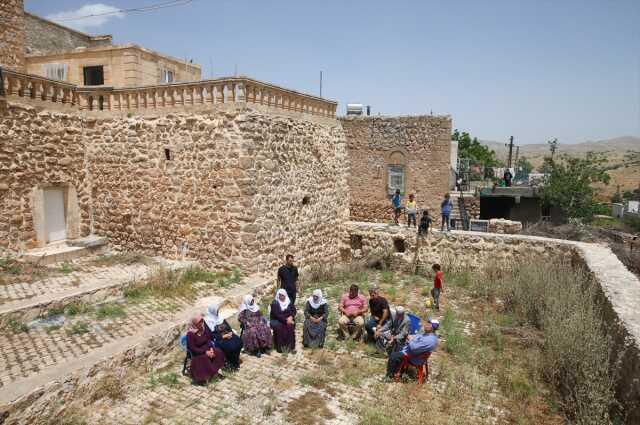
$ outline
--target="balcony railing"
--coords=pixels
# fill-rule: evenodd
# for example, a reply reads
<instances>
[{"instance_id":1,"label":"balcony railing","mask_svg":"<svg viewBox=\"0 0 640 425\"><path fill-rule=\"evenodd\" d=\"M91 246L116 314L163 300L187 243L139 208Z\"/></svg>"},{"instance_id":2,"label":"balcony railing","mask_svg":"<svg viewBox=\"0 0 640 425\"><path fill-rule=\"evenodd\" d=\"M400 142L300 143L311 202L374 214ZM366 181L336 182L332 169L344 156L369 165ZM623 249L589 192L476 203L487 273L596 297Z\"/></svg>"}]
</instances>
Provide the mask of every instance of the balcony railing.
<instances>
[{"instance_id":1,"label":"balcony railing","mask_svg":"<svg viewBox=\"0 0 640 425\"><path fill-rule=\"evenodd\" d=\"M254 104L282 110L335 118L337 102L301 93L245 77L223 78L181 83L125 88L116 88L101 86L78 86L29 74L24 74L8 70L2 70L2 84L7 95L16 96L69 105L83 111L135 111L196 106L231 104Z\"/></svg>"}]
</instances>

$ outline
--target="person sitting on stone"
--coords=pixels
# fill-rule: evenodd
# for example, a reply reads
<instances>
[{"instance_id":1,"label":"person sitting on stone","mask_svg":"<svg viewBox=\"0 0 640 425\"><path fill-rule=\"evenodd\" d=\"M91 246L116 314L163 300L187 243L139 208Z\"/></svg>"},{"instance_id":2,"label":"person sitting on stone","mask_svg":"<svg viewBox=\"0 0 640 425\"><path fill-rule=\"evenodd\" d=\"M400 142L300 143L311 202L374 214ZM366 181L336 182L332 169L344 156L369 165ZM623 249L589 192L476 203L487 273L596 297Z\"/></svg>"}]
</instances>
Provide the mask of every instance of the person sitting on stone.
<instances>
[{"instance_id":1,"label":"person sitting on stone","mask_svg":"<svg viewBox=\"0 0 640 425\"><path fill-rule=\"evenodd\" d=\"M267 320L260 311L260 309L253 296L249 294L244 296L243 301L239 308L238 319L242 328L241 337L245 350L257 357L261 357L262 354L268 354L272 347L272 333Z\"/></svg>"},{"instance_id":2,"label":"person sitting on stone","mask_svg":"<svg viewBox=\"0 0 640 425\"><path fill-rule=\"evenodd\" d=\"M224 352L218 348L211 346L211 334L205 326L203 318L200 314L195 316L191 319L187 335L187 348L191 355L191 375L193 383L199 385L204 385L214 377L218 375L218 371L222 368L225 362Z\"/></svg>"},{"instance_id":3,"label":"person sitting on stone","mask_svg":"<svg viewBox=\"0 0 640 425\"><path fill-rule=\"evenodd\" d=\"M219 315L219 305L213 304L208 307L206 315L204 316L205 326L210 333L215 346L221 349L225 353L226 366L235 370L239 368L240 364L240 355L243 345L242 340L233 331L231 327L226 320Z\"/></svg>"},{"instance_id":4,"label":"person sitting on stone","mask_svg":"<svg viewBox=\"0 0 640 425\"><path fill-rule=\"evenodd\" d=\"M376 329L375 333L376 341L376 346L380 352L386 352L390 353L397 351L403 347L410 332L410 321L408 317L405 313L404 307L400 306L397 306L394 311L392 308L390 319L382 326Z\"/></svg>"},{"instance_id":5,"label":"person sitting on stone","mask_svg":"<svg viewBox=\"0 0 640 425\"><path fill-rule=\"evenodd\" d=\"M324 344L326 334L327 320L329 312L327 303L323 296L321 289L315 289L312 294L306 302L304 311L305 319L303 329L303 346L311 348L322 348Z\"/></svg>"},{"instance_id":6,"label":"person sitting on stone","mask_svg":"<svg viewBox=\"0 0 640 425\"><path fill-rule=\"evenodd\" d=\"M391 353L389 356L387 364L387 377L391 379L398 373L404 357L407 356L409 362L417 367L425 363L424 355L433 352L437 348L438 342L438 337L435 332L439 326L438 320L427 320L425 323L422 334L411 335L407 337L407 343L403 346L401 350Z\"/></svg>"},{"instance_id":7,"label":"person sitting on stone","mask_svg":"<svg viewBox=\"0 0 640 425\"><path fill-rule=\"evenodd\" d=\"M374 334L376 329L381 327L386 322L390 315L388 300L380 295L379 288L376 286L372 286L369 290L370 299L369 300L369 307L371 314L368 321L365 324L365 328L369 341L375 341Z\"/></svg>"},{"instance_id":8,"label":"person sitting on stone","mask_svg":"<svg viewBox=\"0 0 640 425\"><path fill-rule=\"evenodd\" d=\"M285 290L281 288L277 292L276 297L271 305L270 314L270 324L273 331L276 350L280 353L284 351L295 353L295 317L297 313L296 309Z\"/></svg>"},{"instance_id":9,"label":"person sitting on stone","mask_svg":"<svg viewBox=\"0 0 640 425\"><path fill-rule=\"evenodd\" d=\"M359 289L357 285L353 284L350 288L348 293L342 296L339 306L339 310L341 315L338 320L339 328L338 333L340 338L344 339L347 335L356 340L360 338L364 324L364 315L368 310L365 298L358 293Z\"/></svg>"}]
</instances>

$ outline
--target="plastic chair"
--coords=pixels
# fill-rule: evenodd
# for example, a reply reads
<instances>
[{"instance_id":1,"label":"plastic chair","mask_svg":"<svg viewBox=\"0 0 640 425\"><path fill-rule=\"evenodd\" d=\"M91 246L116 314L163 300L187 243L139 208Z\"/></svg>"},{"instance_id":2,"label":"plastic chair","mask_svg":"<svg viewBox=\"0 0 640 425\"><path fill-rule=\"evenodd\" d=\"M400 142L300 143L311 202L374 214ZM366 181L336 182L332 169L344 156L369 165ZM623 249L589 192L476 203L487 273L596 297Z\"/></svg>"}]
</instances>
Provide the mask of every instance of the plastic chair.
<instances>
[{"instance_id":1,"label":"plastic chair","mask_svg":"<svg viewBox=\"0 0 640 425\"><path fill-rule=\"evenodd\" d=\"M407 372L410 366L417 369L417 375L418 385L422 385L428 378L429 373L428 360L431 354L430 352L423 354L418 356L412 357L407 354L403 356L401 365L395 375L395 381L399 382L403 373ZM415 365L409 361L413 358L420 359L424 361L422 365Z\"/></svg>"},{"instance_id":2,"label":"plastic chair","mask_svg":"<svg viewBox=\"0 0 640 425\"><path fill-rule=\"evenodd\" d=\"M188 336L184 335L179 338L179 344L180 346L186 354L184 359L182 372L183 376L190 376L190 361L192 357L192 354L188 348L187 343L187 337Z\"/></svg>"},{"instance_id":3,"label":"plastic chair","mask_svg":"<svg viewBox=\"0 0 640 425\"><path fill-rule=\"evenodd\" d=\"M407 315L410 321L410 334L415 334L420 330L421 326L421 319L417 316L413 314L409 313Z\"/></svg>"}]
</instances>

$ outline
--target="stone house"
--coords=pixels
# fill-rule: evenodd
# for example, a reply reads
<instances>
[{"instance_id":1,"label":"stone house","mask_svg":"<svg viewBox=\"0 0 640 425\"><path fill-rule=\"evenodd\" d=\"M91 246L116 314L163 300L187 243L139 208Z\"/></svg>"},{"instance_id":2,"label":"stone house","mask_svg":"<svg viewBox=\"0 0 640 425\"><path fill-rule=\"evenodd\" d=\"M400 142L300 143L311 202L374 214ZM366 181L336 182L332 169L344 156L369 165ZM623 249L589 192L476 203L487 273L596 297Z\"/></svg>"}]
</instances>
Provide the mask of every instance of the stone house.
<instances>
[{"instance_id":1,"label":"stone house","mask_svg":"<svg viewBox=\"0 0 640 425\"><path fill-rule=\"evenodd\" d=\"M404 204L409 194L415 194L419 209L427 208L432 216L438 216L440 200L449 189L451 161L451 140L452 122L450 116L408 116L406 117L345 117L340 119L346 137L350 166L349 177L350 215L353 220L364 221L388 221L392 218L391 197L396 189L400 189Z\"/></svg>"},{"instance_id":2,"label":"stone house","mask_svg":"<svg viewBox=\"0 0 640 425\"><path fill-rule=\"evenodd\" d=\"M134 44L112 45L112 35L92 36L66 27L24 11L25 71L29 74L36 75L81 86L95 86L130 87L189 81L197 81L201 79L201 70L200 66L147 49Z\"/></svg>"}]
</instances>

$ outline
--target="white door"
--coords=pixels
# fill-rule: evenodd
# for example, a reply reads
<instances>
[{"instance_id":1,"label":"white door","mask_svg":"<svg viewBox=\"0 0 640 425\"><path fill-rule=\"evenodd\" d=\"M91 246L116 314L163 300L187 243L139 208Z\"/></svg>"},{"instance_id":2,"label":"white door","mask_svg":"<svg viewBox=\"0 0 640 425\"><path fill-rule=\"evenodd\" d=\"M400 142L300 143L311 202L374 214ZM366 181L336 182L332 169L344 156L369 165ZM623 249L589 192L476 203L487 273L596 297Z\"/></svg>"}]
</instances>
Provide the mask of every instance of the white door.
<instances>
[{"instance_id":1,"label":"white door","mask_svg":"<svg viewBox=\"0 0 640 425\"><path fill-rule=\"evenodd\" d=\"M49 242L66 239L66 227L64 209L64 197L62 189L45 189L44 192L45 214L45 221L47 232L47 238Z\"/></svg>"}]
</instances>

